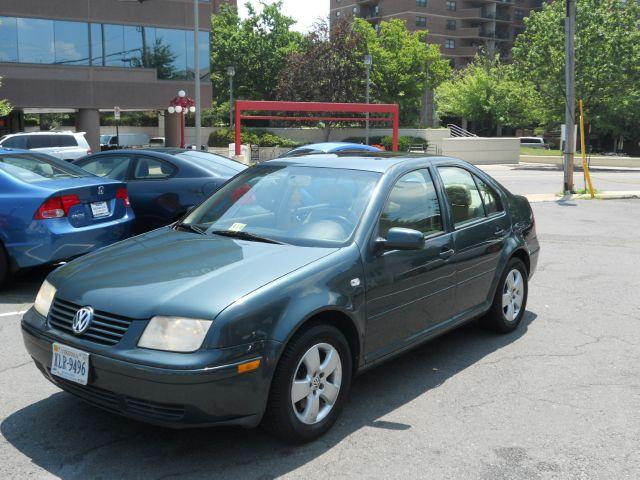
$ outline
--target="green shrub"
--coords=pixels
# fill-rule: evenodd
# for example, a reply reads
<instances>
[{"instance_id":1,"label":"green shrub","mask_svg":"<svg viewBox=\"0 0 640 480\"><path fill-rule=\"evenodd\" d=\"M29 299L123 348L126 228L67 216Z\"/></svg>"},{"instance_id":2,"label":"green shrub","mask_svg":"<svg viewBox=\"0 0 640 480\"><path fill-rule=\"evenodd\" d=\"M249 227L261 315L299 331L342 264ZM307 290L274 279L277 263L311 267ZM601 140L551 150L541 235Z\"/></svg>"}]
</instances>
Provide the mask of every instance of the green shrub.
<instances>
[{"instance_id":1,"label":"green shrub","mask_svg":"<svg viewBox=\"0 0 640 480\"><path fill-rule=\"evenodd\" d=\"M242 129L241 138L243 144L258 145L264 147L275 147L294 148L300 145L299 143L273 134L264 130L253 130L251 131ZM208 140L208 146L213 147L226 147L230 144L235 142L235 132L225 127L211 133Z\"/></svg>"}]
</instances>

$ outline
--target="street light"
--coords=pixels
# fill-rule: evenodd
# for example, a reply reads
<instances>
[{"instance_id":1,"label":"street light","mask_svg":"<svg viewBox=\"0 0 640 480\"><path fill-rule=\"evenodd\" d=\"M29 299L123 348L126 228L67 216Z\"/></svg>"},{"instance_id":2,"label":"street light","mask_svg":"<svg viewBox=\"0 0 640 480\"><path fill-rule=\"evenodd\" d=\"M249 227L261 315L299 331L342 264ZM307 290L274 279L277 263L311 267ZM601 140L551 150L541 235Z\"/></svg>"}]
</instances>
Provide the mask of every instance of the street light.
<instances>
[{"instance_id":1,"label":"street light","mask_svg":"<svg viewBox=\"0 0 640 480\"><path fill-rule=\"evenodd\" d=\"M233 95L233 79L235 75L235 66L227 66L227 73L229 77L229 81L230 103L230 129L233 128L234 122L234 118Z\"/></svg>"},{"instance_id":2,"label":"street light","mask_svg":"<svg viewBox=\"0 0 640 480\"><path fill-rule=\"evenodd\" d=\"M185 114L189 112L195 113L197 110L194 100L186 96L186 92L184 90L180 90L177 97L176 97L171 100L167 110L169 114L180 114L180 129L181 133L180 148L185 148Z\"/></svg>"},{"instance_id":3,"label":"street light","mask_svg":"<svg viewBox=\"0 0 640 480\"><path fill-rule=\"evenodd\" d=\"M373 57L369 54L365 54L364 61L366 73L366 104L368 105L370 102L370 73L371 67L373 63ZM368 111L366 113L366 144L369 145L370 133L370 115Z\"/></svg>"}]
</instances>

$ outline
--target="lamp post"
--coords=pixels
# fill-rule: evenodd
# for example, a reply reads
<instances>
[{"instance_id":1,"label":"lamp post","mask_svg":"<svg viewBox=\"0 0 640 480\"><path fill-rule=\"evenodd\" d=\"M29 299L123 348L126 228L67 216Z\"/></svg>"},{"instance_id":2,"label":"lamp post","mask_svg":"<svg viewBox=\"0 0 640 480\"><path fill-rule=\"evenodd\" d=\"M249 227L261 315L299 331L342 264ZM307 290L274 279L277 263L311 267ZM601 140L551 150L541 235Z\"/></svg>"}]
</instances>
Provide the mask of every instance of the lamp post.
<instances>
[{"instance_id":1,"label":"lamp post","mask_svg":"<svg viewBox=\"0 0 640 480\"><path fill-rule=\"evenodd\" d=\"M227 73L229 77L229 84L230 106L230 127L228 128L233 128L234 122L234 112L233 99L234 101L233 94L233 80L236 72L234 66L227 66Z\"/></svg>"},{"instance_id":2,"label":"lamp post","mask_svg":"<svg viewBox=\"0 0 640 480\"><path fill-rule=\"evenodd\" d=\"M364 58L365 69L366 73L366 104L368 105L370 102L370 72L373 61L371 54L366 54ZM369 145L370 133L370 115L368 111L366 113L366 144Z\"/></svg>"},{"instance_id":3,"label":"lamp post","mask_svg":"<svg viewBox=\"0 0 640 480\"><path fill-rule=\"evenodd\" d=\"M194 0L194 66L195 88L195 143L199 151L202 145L201 118L201 108L200 69L199 17L199 4L200 0Z\"/></svg>"},{"instance_id":4,"label":"lamp post","mask_svg":"<svg viewBox=\"0 0 640 480\"><path fill-rule=\"evenodd\" d=\"M196 112L196 106L194 100L186 96L186 92L184 90L180 90L177 97L173 98L170 103L168 109L169 114L180 114L180 128L181 132L180 143L180 148L185 148L185 115L188 111L192 113Z\"/></svg>"}]
</instances>

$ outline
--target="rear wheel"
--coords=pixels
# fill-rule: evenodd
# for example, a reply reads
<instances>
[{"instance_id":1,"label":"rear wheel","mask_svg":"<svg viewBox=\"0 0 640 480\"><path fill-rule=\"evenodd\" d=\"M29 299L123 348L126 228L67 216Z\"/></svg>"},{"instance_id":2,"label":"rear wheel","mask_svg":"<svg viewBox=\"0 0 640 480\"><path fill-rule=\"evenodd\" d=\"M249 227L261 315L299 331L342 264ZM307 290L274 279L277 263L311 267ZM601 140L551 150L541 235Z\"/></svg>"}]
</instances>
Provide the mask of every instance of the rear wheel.
<instances>
[{"instance_id":1,"label":"rear wheel","mask_svg":"<svg viewBox=\"0 0 640 480\"><path fill-rule=\"evenodd\" d=\"M272 384L268 407L262 425L274 435L284 441L298 443L306 442L316 439L330 429L339 416L348 393L351 381L352 364L349 346L343 334L336 328L326 324L321 324L312 327L295 336L286 347L277 367Z\"/></svg>"},{"instance_id":2,"label":"rear wheel","mask_svg":"<svg viewBox=\"0 0 640 480\"><path fill-rule=\"evenodd\" d=\"M2 244L0 242L0 287L5 283L9 276L9 267L8 258L6 254L5 250Z\"/></svg>"},{"instance_id":3,"label":"rear wheel","mask_svg":"<svg viewBox=\"0 0 640 480\"><path fill-rule=\"evenodd\" d=\"M525 312L528 294L528 277L526 268L523 262L517 258L512 258L509 262L499 282L493 302L489 311L480 320L481 326L500 333L507 333L516 329L520 323L523 317Z\"/></svg>"}]
</instances>

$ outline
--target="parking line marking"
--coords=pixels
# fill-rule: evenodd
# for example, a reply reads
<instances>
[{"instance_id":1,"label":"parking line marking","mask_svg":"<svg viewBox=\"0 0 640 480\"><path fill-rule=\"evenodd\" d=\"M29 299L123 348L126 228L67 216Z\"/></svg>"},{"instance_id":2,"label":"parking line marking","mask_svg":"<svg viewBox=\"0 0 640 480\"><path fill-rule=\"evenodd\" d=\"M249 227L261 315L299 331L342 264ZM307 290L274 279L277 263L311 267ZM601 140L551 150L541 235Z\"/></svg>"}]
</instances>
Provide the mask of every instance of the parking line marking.
<instances>
[{"instance_id":1,"label":"parking line marking","mask_svg":"<svg viewBox=\"0 0 640 480\"><path fill-rule=\"evenodd\" d=\"M4 313L0 313L0 317L13 316L20 315L26 313L27 310L23 310L21 311L12 312Z\"/></svg>"}]
</instances>

